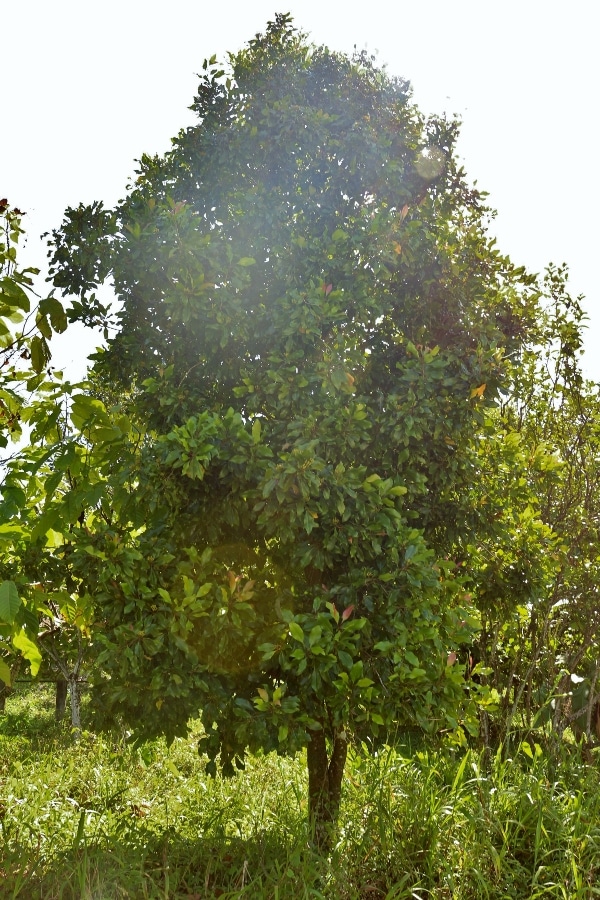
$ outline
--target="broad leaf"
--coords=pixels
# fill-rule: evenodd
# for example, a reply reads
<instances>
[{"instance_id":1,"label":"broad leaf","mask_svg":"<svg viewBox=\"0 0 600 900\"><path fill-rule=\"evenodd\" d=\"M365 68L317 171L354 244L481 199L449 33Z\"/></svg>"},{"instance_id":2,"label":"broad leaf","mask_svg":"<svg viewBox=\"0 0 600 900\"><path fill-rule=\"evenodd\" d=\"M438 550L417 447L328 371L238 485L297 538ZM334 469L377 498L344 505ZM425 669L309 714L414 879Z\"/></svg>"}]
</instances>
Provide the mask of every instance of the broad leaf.
<instances>
[{"instance_id":1,"label":"broad leaf","mask_svg":"<svg viewBox=\"0 0 600 900\"><path fill-rule=\"evenodd\" d=\"M11 671L9 667L4 660L0 659L0 680L5 684L10 687L11 683Z\"/></svg>"},{"instance_id":2,"label":"broad leaf","mask_svg":"<svg viewBox=\"0 0 600 900\"><path fill-rule=\"evenodd\" d=\"M40 651L36 644L31 641L22 629L20 632L13 636L12 641L15 648L21 651L21 652L30 665L30 670L33 677L38 674L42 659Z\"/></svg>"},{"instance_id":3,"label":"broad leaf","mask_svg":"<svg viewBox=\"0 0 600 900\"><path fill-rule=\"evenodd\" d=\"M21 605L21 601L16 586L13 581L5 581L0 584L0 622L4 622L9 624L13 623Z\"/></svg>"}]
</instances>

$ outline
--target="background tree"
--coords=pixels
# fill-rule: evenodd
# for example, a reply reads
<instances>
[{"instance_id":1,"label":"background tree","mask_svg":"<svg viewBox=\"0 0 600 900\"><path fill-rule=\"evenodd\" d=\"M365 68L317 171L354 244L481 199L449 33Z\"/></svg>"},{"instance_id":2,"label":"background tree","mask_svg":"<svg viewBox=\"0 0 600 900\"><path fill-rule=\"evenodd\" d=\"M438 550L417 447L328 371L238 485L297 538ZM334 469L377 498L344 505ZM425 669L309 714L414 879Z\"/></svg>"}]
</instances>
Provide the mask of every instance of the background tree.
<instances>
[{"instance_id":1,"label":"background tree","mask_svg":"<svg viewBox=\"0 0 600 900\"><path fill-rule=\"evenodd\" d=\"M523 726L531 728L552 690L541 677L541 662L548 653L553 609L552 588L562 563L560 540L546 519L540 503L539 483L556 477L561 463L546 443L531 442L500 409L488 411L485 424L472 446L474 477L467 489L471 512L470 526L457 542L454 559L467 573L469 590L481 616L481 631L474 645L464 651L462 660L471 678L491 689L480 715L482 745L487 751L507 742L514 727L522 737Z\"/></svg>"},{"instance_id":2,"label":"background tree","mask_svg":"<svg viewBox=\"0 0 600 900\"><path fill-rule=\"evenodd\" d=\"M595 594L598 576L598 386L583 380L579 363L585 318L579 301L568 296L566 270L551 265L540 285L542 297L537 323L521 350L512 358L512 374L508 392L500 407L487 411L485 425L471 446L476 474L468 486L471 524L455 547L455 561L468 572L468 585L481 616L482 630L475 645L468 650L473 676L490 688L487 706L481 713L482 737L487 748L508 742L514 729L520 742L524 728L531 730L552 721L556 736L570 723L578 733L597 729L598 625Z\"/></svg>"},{"instance_id":3,"label":"background tree","mask_svg":"<svg viewBox=\"0 0 600 900\"><path fill-rule=\"evenodd\" d=\"M23 423L29 423L35 432L46 431L51 435L61 404L42 402L40 407L38 401L59 397L62 382L47 367L50 360L49 340L54 332L63 332L68 325L62 303L52 294L42 299L33 291L33 277L40 271L33 268L20 268L17 261L17 245L24 232L21 226L23 213L2 198L0 205L0 446L5 449L11 440L16 443L23 437ZM35 643L38 619L22 601L12 577L0 583L0 683L0 704L4 704L4 698L11 681L11 667L22 653L29 662L32 672L37 672L41 657ZM21 527L8 518L0 524L0 547L23 534ZM26 500L21 491L2 485L3 500L15 509Z\"/></svg>"},{"instance_id":4,"label":"background tree","mask_svg":"<svg viewBox=\"0 0 600 900\"><path fill-rule=\"evenodd\" d=\"M82 588L73 559L79 532L87 536L95 515L101 515L100 499L105 490L102 474L97 468L89 442L71 425L71 418L77 420L79 393L71 397L72 385L65 385L53 429L47 428L47 419L56 406L56 397L52 396L45 405L40 399L36 405L36 419L45 425L41 434L33 430L30 443L10 460L5 470L0 507L0 527L10 524L12 531L5 536L0 571L11 577L35 630L36 642L57 678L57 716L63 712L67 686L71 702L71 721L77 735L80 728L80 687L85 678L85 668L90 662L93 625L93 605L91 597Z\"/></svg>"},{"instance_id":5,"label":"background tree","mask_svg":"<svg viewBox=\"0 0 600 900\"><path fill-rule=\"evenodd\" d=\"M246 750L307 751L310 813L323 847L336 816L348 741L382 741L399 725L418 723L426 732L477 728L460 667L449 665L448 653L473 639L478 617L451 556L471 526L466 486L476 475L470 446L508 376L506 356L519 348L537 312L534 282L498 253L486 232L488 213L478 193L468 188L453 156L457 123L423 117L411 103L408 85L387 75L364 54L349 58L309 44L282 15L224 67L207 60L194 105L200 123L180 133L165 158L142 158L136 181L122 205L108 212L99 204L68 211L50 252L56 285L78 295L81 311L100 280L111 275L122 306L119 331L95 366L105 389L125 396L114 408L90 405L83 426L99 457L120 459L117 471L106 469L112 508L81 547L81 569L104 622L103 678L96 693L111 712L123 715L140 736L184 734L190 715L202 714L210 768L242 766ZM113 424L125 411L138 432L116 435Z\"/></svg>"},{"instance_id":6,"label":"background tree","mask_svg":"<svg viewBox=\"0 0 600 900\"><path fill-rule=\"evenodd\" d=\"M533 344L526 349L515 373L514 389L501 414L506 428L512 430L531 457L545 455L549 464L529 470L528 477L540 517L556 535L553 559L543 596L543 616L537 604L524 610L528 670L517 667L518 678L525 689L525 718L531 721L531 715L546 701L546 715L552 715L554 728L560 730L580 717L579 729L590 733L598 672L598 622L597 599L599 540L598 421L599 407L598 386L582 378L580 358L585 320L580 298L570 297L565 268L549 267L543 288L546 299ZM582 718L581 709L585 704L587 713ZM585 679L581 687L573 688Z\"/></svg>"}]
</instances>

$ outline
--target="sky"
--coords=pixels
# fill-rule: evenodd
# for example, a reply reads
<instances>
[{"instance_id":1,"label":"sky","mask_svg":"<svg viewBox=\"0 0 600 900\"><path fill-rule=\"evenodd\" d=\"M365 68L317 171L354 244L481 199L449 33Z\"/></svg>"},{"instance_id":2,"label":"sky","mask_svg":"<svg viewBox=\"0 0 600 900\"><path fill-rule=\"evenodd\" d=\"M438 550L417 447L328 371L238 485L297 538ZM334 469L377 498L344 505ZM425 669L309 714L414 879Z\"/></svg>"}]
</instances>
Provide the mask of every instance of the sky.
<instances>
[{"instance_id":1,"label":"sky","mask_svg":"<svg viewBox=\"0 0 600 900\"><path fill-rule=\"evenodd\" d=\"M600 382L600 310L595 275L600 199L596 113L600 66L593 4L588 0L502 0L425 0L409 3L374 0L354 5L328 0L235 0L211 4L186 0L86 0L0 0L2 43L2 124L0 128L0 195L27 212L28 241L20 260L41 267L47 250L39 235L59 225L65 207L102 199L109 207L122 197L142 153L164 153L179 130L195 121L190 109L204 58L238 50L280 12L291 12L296 25L318 43L343 52L366 49L393 74L411 80L414 100L425 113L457 114L463 122L457 151L470 180L489 193L488 201L498 212L491 228L500 249L535 273L551 262L568 264L571 294L584 294L589 321L583 363L585 375ZM74 378L84 373L86 357L98 341L94 335L70 331L55 344L55 359Z\"/></svg>"}]
</instances>

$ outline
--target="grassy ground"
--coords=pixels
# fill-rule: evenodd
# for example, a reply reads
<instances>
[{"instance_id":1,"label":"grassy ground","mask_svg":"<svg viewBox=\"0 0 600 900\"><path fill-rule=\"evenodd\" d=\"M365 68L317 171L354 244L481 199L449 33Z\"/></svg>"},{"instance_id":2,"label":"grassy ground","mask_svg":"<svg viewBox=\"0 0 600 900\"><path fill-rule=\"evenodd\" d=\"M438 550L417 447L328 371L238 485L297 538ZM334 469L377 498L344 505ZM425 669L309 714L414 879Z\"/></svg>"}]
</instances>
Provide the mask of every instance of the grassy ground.
<instances>
[{"instance_id":1,"label":"grassy ground","mask_svg":"<svg viewBox=\"0 0 600 900\"><path fill-rule=\"evenodd\" d=\"M0 717L0 898L93 898L99 900L118 898L264 898L298 900L302 898L391 898L478 900L483 898L600 897L600 800L596 767L585 767L574 753L557 766L525 745L510 759L494 759L485 772L477 755L389 751L375 759L353 757L348 765L339 839L330 859L320 859L311 849L306 827L306 785L303 759L254 758L245 772L229 780L207 778L193 739L177 741L169 750L160 741L136 751L119 740L88 734L74 747L67 727L53 724L51 693L42 686L9 697L6 714Z\"/></svg>"}]
</instances>

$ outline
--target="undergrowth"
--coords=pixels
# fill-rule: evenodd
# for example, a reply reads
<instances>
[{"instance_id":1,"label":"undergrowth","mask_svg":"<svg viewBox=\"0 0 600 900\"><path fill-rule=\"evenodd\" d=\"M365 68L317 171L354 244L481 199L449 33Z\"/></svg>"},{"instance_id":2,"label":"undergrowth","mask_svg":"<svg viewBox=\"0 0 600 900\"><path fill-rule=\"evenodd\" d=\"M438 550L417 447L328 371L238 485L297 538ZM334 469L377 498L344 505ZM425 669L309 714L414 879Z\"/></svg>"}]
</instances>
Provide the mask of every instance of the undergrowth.
<instances>
[{"instance_id":1,"label":"undergrowth","mask_svg":"<svg viewBox=\"0 0 600 900\"><path fill-rule=\"evenodd\" d=\"M0 722L0 897L49 900L139 898L244 898L276 900L310 898L483 900L487 898L592 898L600 893L600 803L595 766L584 765L574 749L559 763L528 744L518 746L510 759L499 753L485 765L477 752L390 749L376 756L354 754L348 763L338 841L328 860L313 852L307 828L305 761L272 756L251 758L245 771L228 780L208 778L193 735L168 747L160 740L134 750L124 739L85 732L77 745L72 742L68 726L53 723L51 694L41 685L11 696Z\"/></svg>"}]
</instances>

